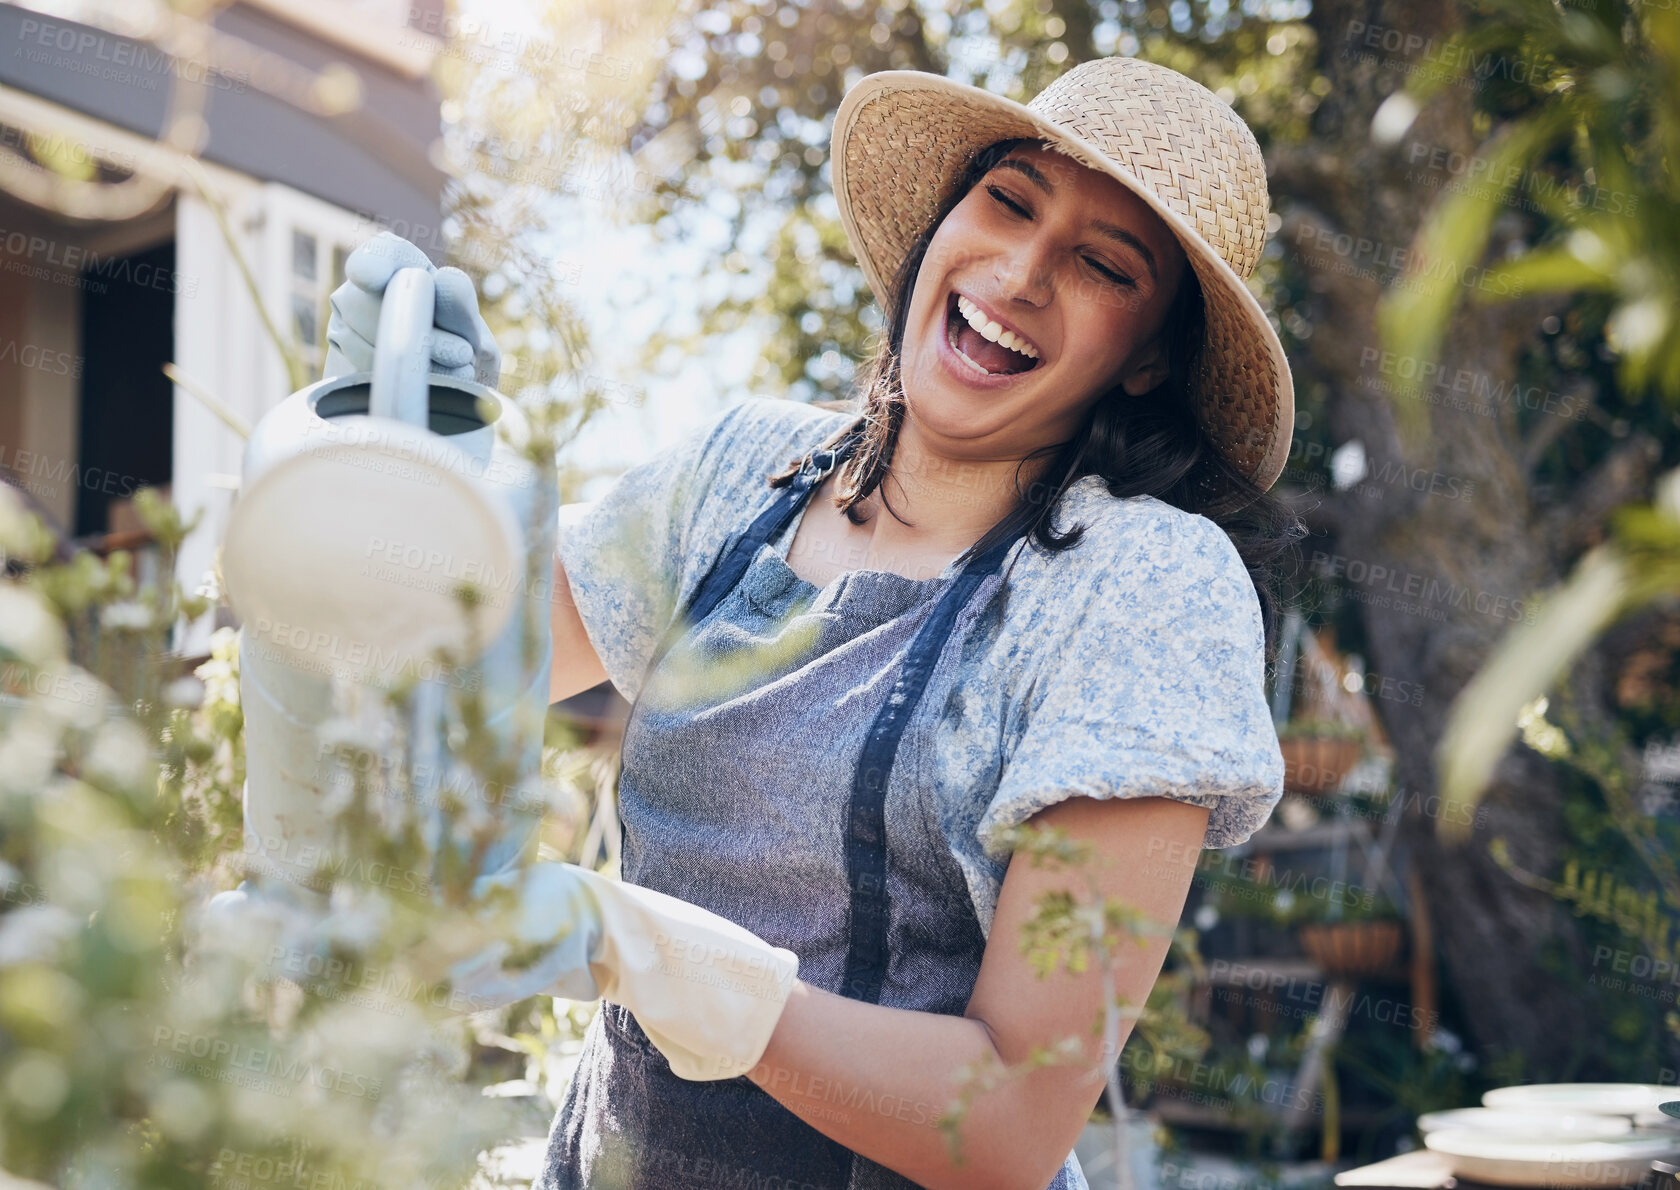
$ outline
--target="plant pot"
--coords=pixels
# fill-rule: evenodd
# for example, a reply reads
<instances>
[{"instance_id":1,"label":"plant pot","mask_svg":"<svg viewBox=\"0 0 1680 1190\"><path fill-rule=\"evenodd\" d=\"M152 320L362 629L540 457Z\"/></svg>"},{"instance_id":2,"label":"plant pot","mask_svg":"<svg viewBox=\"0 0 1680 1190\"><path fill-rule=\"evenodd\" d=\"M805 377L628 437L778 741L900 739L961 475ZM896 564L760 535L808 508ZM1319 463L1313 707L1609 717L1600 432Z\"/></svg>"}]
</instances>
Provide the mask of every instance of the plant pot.
<instances>
[{"instance_id":1,"label":"plant pot","mask_svg":"<svg viewBox=\"0 0 1680 1190\"><path fill-rule=\"evenodd\" d=\"M1331 976L1368 976L1391 969L1398 959L1403 941L1402 923L1391 920L1313 923L1301 926L1297 935L1307 955Z\"/></svg>"},{"instance_id":2,"label":"plant pot","mask_svg":"<svg viewBox=\"0 0 1680 1190\"><path fill-rule=\"evenodd\" d=\"M1312 795L1322 795L1336 792L1347 774L1363 756L1363 743L1356 738L1300 736L1280 738L1280 747L1285 763L1285 790Z\"/></svg>"}]
</instances>

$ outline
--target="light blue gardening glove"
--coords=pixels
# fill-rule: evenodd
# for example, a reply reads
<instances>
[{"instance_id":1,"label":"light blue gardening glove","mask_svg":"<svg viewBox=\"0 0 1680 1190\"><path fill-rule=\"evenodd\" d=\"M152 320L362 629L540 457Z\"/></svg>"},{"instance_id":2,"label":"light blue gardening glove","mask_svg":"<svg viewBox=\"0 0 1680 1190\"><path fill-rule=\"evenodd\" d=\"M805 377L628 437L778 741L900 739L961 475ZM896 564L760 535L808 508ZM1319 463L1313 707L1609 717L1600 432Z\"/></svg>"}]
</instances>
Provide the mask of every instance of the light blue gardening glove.
<instances>
[{"instance_id":1,"label":"light blue gardening glove","mask_svg":"<svg viewBox=\"0 0 1680 1190\"><path fill-rule=\"evenodd\" d=\"M495 1009L538 994L583 1001L602 998L627 1008L678 1077L694 1081L724 1080L748 1074L762 1058L798 978L799 957L706 908L567 863L541 862L479 878L473 900L486 907L471 924L453 919L439 944L448 952L449 1002L432 1004L458 1013ZM213 898L195 924L199 949L241 951L254 959L263 955L288 979L325 969L340 942L355 950L368 932L351 907L335 910L325 897L286 885L259 889L247 884Z\"/></svg>"},{"instance_id":2,"label":"light blue gardening glove","mask_svg":"<svg viewBox=\"0 0 1680 1190\"><path fill-rule=\"evenodd\" d=\"M430 370L496 388L500 384L501 353L479 311L476 293L467 275L456 267L435 268L421 248L389 232L382 232L354 250L345 261L345 282L332 293L328 335L329 348L324 375L328 377L372 370L382 296L394 273L404 267L422 267L434 275L435 311Z\"/></svg>"},{"instance_id":3,"label":"light blue gardening glove","mask_svg":"<svg viewBox=\"0 0 1680 1190\"><path fill-rule=\"evenodd\" d=\"M701 1082L742 1076L759 1063L797 979L798 957L713 912L660 892L615 880L577 865L541 861L524 870L480 878L479 895L498 885L515 890L518 900L509 931L449 971L453 990L476 1007L493 1007L542 993L584 1001L600 997L626 1007L678 1077Z\"/></svg>"}]
</instances>

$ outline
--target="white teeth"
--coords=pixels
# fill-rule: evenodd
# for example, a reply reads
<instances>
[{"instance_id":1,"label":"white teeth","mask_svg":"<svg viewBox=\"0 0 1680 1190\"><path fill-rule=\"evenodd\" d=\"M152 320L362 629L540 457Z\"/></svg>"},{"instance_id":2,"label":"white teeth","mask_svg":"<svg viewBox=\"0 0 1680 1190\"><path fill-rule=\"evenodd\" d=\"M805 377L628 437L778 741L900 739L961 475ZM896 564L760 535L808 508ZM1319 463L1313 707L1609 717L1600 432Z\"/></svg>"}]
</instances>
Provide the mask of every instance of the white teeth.
<instances>
[{"instance_id":1,"label":"white teeth","mask_svg":"<svg viewBox=\"0 0 1680 1190\"><path fill-rule=\"evenodd\" d=\"M957 304L958 310L972 327L985 338L1033 359L1039 358L1039 353L1029 344L1010 331L1004 330L999 323L988 318L974 302L959 294Z\"/></svg>"}]
</instances>

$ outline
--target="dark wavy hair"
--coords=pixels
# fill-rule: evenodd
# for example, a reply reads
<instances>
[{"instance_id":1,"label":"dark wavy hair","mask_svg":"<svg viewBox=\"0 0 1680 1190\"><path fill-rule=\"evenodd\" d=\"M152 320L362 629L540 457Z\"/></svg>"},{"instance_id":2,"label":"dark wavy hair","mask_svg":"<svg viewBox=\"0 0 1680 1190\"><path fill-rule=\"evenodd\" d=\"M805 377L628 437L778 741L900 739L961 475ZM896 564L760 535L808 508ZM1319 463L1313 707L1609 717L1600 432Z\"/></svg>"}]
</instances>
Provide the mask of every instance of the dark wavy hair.
<instances>
[{"instance_id":1,"label":"dark wavy hair","mask_svg":"<svg viewBox=\"0 0 1680 1190\"><path fill-rule=\"evenodd\" d=\"M1261 604L1268 661L1275 656L1282 580L1300 567L1298 543L1306 528L1281 499L1262 490L1224 458L1195 417L1188 398L1203 338L1204 310L1201 285L1188 267L1162 326L1170 374L1143 397L1128 394L1118 385L1098 397L1072 439L1039 449L1020 461L1048 457L1038 479L1023 485L1017 466L1017 506L961 556L964 562L1024 530L1035 545L1052 552L1074 547L1084 534L1079 524L1058 535L1053 526L1054 511L1067 487L1088 473L1102 477L1112 497L1149 495L1187 511L1208 516L1228 534L1248 570ZM1015 138L994 143L976 155L905 258L888 294L886 331L859 381L861 414L817 449L831 449L849 441L856 447L836 474L834 503L854 525L865 523L856 506L879 487L887 477L906 407L901 380L902 348L913 287L935 230L976 184L1014 148L1042 142ZM768 478L774 488L788 484L809 457L808 453ZM891 506L882 490L882 505L903 523Z\"/></svg>"}]
</instances>

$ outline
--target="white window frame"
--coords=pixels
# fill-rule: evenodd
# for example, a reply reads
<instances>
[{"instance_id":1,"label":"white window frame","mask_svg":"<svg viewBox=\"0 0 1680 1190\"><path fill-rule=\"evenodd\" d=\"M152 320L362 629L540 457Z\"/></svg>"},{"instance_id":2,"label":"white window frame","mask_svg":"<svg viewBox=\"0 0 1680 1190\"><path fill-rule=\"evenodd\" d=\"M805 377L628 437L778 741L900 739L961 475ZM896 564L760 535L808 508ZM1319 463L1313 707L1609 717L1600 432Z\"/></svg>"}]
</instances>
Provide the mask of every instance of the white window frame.
<instances>
[{"instance_id":1,"label":"white window frame","mask_svg":"<svg viewBox=\"0 0 1680 1190\"><path fill-rule=\"evenodd\" d=\"M310 369L309 381L319 379L321 372L328 296L342 278L334 278L335 251L342 257L379 230L370 220L279 183L266 183L262 189L259 262L254 265L263 302L279 332L302 354ZM293 270L293 242L297 233L315 238L315 277L312 283L301 280ZM313 299L317 322L315 343L299 344L294 333L294 298Z\"/></svg>"}]
</instances>

